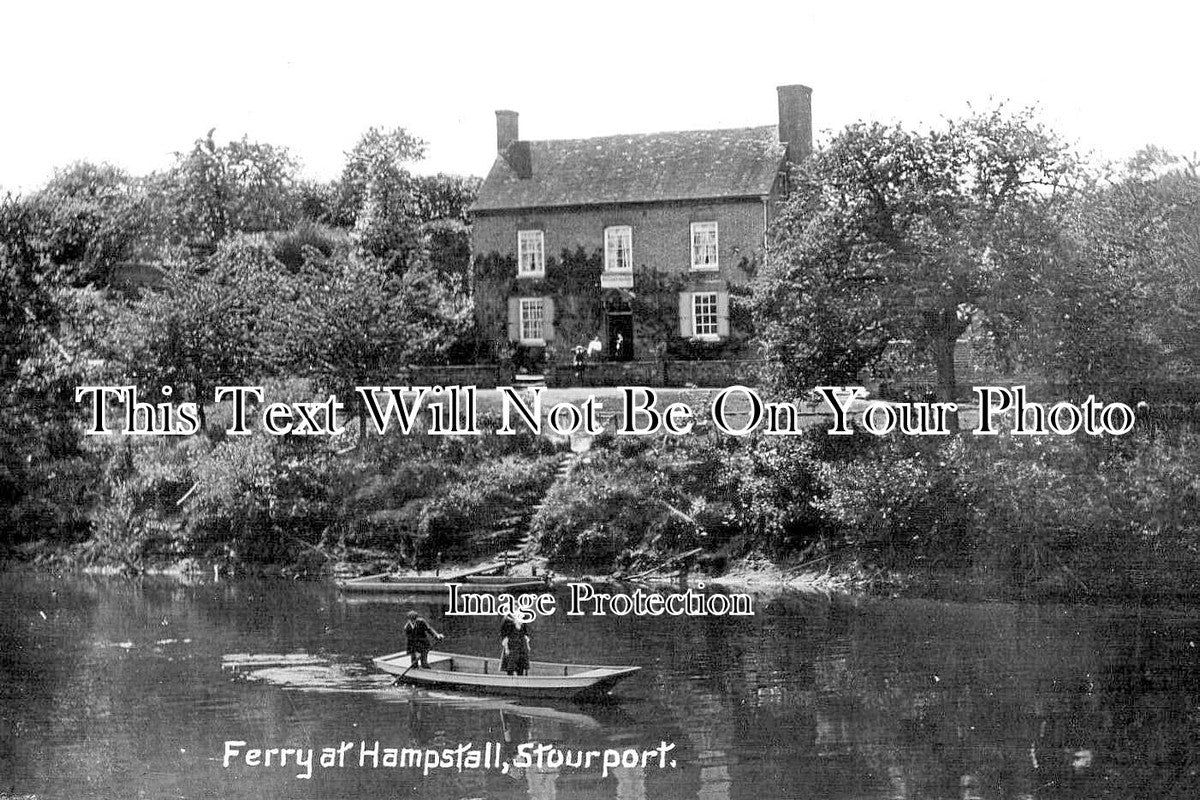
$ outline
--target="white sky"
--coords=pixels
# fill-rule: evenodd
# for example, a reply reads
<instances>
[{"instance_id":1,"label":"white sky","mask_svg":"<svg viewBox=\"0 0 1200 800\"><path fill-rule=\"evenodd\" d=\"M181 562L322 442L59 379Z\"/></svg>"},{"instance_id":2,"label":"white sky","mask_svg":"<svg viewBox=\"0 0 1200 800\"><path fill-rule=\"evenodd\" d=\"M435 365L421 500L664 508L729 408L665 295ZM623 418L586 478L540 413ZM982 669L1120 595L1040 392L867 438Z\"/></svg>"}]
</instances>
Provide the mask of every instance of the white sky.
<instances>
[{"instance_id":1,"label":"white sky","mask_svg":"<svg viewBox=\"0 0 1200 800\"><path fill-rule=\"evenodd\" d=\"M80 159L108 161L140 174L163 166L213 126L220 142L241 136L290 148L310 177L328 179L339 173L345 152L368 126L403 126L430 143L421 170L485 175L495 153L494 109L517 109L523 139L570 138L612 133L756 125L776 122L776 85L802 82L814 88L814 123L819 135L859 119L931 123L993 98L1038 105L1045 121L1099 157L1125 158L1149 142L1189 156L1200 149L1200 105L1196 85L1200 5L1192 3L1067 4L1007 0L970 8L962 2L725 2L720 4L631 2L377 2L58 2L9 2L0 12L0 186L13 191L35 189L58 168Z\"/></svg>"}]
</instances>

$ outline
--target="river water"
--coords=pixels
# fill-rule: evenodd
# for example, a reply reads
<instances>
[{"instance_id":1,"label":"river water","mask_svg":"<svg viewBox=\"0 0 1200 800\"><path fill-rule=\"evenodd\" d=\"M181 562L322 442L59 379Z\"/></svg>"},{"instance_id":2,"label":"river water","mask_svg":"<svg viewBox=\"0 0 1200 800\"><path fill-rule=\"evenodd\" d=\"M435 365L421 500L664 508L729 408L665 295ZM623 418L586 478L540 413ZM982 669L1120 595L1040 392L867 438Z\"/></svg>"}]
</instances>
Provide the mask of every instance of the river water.
<instances>
[{"instance_id":1,"label":"river water","mask_svg":"<svg viewBox=\"0 0 1200 800\"><path fill-rule=\"evenodd\" d=\"M447 650L494 655L499 647L495 620L448 618L440 600L347 600L328 584L279 580L199 581L70 577L8 573L0 576L0 794L46 798L686 798L909 798L1200 797L1200 612L1186 609L756 596L753 618L548 617L533 626L535 659L641 665L642 672L617 688L620 701L603 705L489 699L395 686L370 668L370 656L399 650L404 612L415 606L445 635ZM423 769L387 763L388 748L448 749L499 746L505 766ZM516 757L528 742L564 753L613 752L622 765L577 767ZM312 750L313 765L271 762L246 764L246 750Z\"/></svg>"}]
</instances>

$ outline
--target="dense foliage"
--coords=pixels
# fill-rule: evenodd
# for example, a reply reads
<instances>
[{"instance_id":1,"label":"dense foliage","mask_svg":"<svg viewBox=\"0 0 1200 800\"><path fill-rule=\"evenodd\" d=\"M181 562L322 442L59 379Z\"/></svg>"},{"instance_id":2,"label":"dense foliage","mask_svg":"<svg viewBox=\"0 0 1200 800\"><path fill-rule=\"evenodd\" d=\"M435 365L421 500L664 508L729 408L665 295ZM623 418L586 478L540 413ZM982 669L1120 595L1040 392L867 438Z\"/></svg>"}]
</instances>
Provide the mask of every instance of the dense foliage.
<instances>
[{"instance_id":1,"label":"dense foliage","mask_svg":"<svg viewBox=\"0 0 1200 800\"><path fill-rule=\"evenodd\" d=\"M1026 589L1104 593L1179 587L1200 558L1200 464L1190 405L1158 407L1133 434L1116 440L869 436L721 437L701 429L682 438L604 436L561 480L553 477L561 456L545 438L368 436L351 421L344 438L228 437L211 393L218 383L269 384L273 400L355 399L350 386L387 381L410 364L438 363L477 350L470 292L509 294L516 268L510 256L471 259L464 211L478 189L475 180L408 173L424 144L397 128L369 131L351 151L341 178L326 185L300 181L286 149L244 140L219 145L211 131L162 174L138 179L106 165L74 164L32 195L0 201L0 511L4 546L131 569L188 558L323 568L344 556L420 565L499 551L545 495L531 526L556 567L635 573L681 551L701 547L712 563L757 553L805 564L835 562L902 571L946 566ZM760 335L775 387L790 391L822 381L849 382L862 366L907 346L924 353L940 370L944 395L956 384L947 348L972 323L1003 352L1074 388L1152 387L1196 372L1200 183L1193 168L1153 151L1106 179L1083 174L1057 139L1026 116L994 113L961 120L926 136L883 126L853 125L803 167L776 229L750 298L733 298L734 327ZM165 388L208 411L201 434L183 438L83 437L74 386L134 384L153 403ZM602 255L578 250L548 260L547 278L530 288L556 300L559 344L582 342L597 332L607 298L597 292ZM675 318L680 287L675 277L645 270L630 301L642 326ZM132 263L152 263L162 280L127 292L119 274ZM673 355L716 355L675 336ZM489 335L505 330L503 320L482 320Z\"/></svg>"},{"instance_id":2,"label":"dense foliage","mask_svg":"<svg viewBox=\"0 0 1200 800\"><path fill-rule=\"evenodd\" d=\"M41 190L0 201L0 396L8 412L0 419L0 501L6 546L48 537L72 544L90 533L111 544L129 524L137 488L130 475L102 490L96 488L103 461L81 438L81 410L73 395L76 385L136 385L142 402L197 402L202 424L217 385L258 383L278 375L311 378L318 390L345 392L350 382L382 380L407 364L442 360L466 338L471 306L466 296L463 213L477 190L477 180L443 175L417 180L407 170L423 146L402 129L372 130L350 151L342 178L327 185L298 180L296 162L286 148L243 139L221 143L210 130L162 172L139 179L110 166L81 162L59 171ZM256 450L216 445L231 471L239 458L253 465ZM233 487L219 470L207 476L214 487ZM233 536L232 529L216 525L216 538ZM189 449L189 475L201 456ZM108 545L91 547L93 556L107 551Z\"/></svg>"},{"instance_id":3,"label":"dense foliage","mask_svg":"<svg viewBox=\"0 0 1200 800\"><path fill-rule=\"evenodd\" d=\"M1200 262L1200 179L1194 167L1151 148L1077 202L1066 226L1070 250L1048 279L1024 350L1065 383L1090 390L1123 391L1141 385L1144 397L1151 394L1164 398L1181 382L1194 382L1200 368L1200 275L1194 266Z\"/></svg>"},{"instance_id":4,"label":"dense foliage","mask_svg":"<svg viewBox=\"0 0 1200 800\"><path fill-rule=\"evenodd\" d=\"M958 120L925 134L879 124L858 123L845 129L795 171L793 193L774 226L764 266L757 276L754 299L762 341L775 385L793 390L822 382L847 383L895 342L908 340L925 353L936 369L941 399L952 400L956 393L953 353L956 340L974 323L1001 339L1027 319L1031 297L1053 267L1061 222L1080 177L1078 165L1064 145L1027 114L1009 115L999 110Z\"/></svg>"}]
</instances>

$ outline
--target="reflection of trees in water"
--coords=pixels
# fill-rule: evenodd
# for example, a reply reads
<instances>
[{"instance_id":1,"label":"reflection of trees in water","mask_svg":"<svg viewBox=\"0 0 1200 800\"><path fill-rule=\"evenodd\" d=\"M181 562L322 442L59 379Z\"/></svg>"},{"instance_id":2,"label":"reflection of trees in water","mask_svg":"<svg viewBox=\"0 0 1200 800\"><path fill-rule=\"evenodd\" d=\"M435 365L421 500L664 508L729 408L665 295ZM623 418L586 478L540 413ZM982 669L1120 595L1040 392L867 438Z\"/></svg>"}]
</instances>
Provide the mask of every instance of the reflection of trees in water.
<instances>
[{"instance_id":1,"label":"reflection of trees in water","mask_svg":"<svg viewBox=\"0 0 1200 800\"><path fill-rule=\"evenodd\" d=\"M224 629L205 623L193 604L179 601L189 589L167 580L77 578L66 582L30 576L37 596L20 601L21 608L46 610L50 619L44 628L27 631L29 646L12 648L41 654L38 662L18 666L17 673L51 691L41 698L35 692L21 712L41 721L33 740L40 744L24 762L50 796L76 796L84 786L95 796L124 796L135 788L149 796L176 796L191 784L190 772L232 732L265 737L282 746L302 746L306 731L289 724L294 710L285 693L253 691L239 704L230 698L235 691L220 679L220 646L233 640Z\"/></svg>"},{"instance_id":2,"label":"reflection of trees in water","mask_svg":"<svg viewBox=\"0 0 1200 800\"><path fill-rule=\"evenodd\" d=\"M1055 796L1064 791L1086 795L1124 785L1132 796L1143 796L1149 779L1165 780L1164 765L1196 763L1194 740L1188 735L1187 710L1196 708L1196 661L1189 662L1190 676L1177 673L1182 661L1160 647L1135 664L1126 655L1139 639L1118 622L1119 635L1111 634L1097 611L996 605L971 606L930 603L889 603L870 606L848 638L848 651L817 662L819 743L828 751L852 752L875 775L888 777L879 788L896 797L946 796L979 797ZM1173 673L1168 695L1156 694L1144 680L1164 668Z\"/></svg>"},{"instance_id":3,"label":"reflection of trees in water","mask_svg":"<svg viewBox=\"0 0 1200 800\"><path fill-rule=\"evenodd\" d=\"M329 796L343 795L349 777L361 796L402 794L405 787L447 797L767 798L810 793L831 797L915 797L1199 796L1200 667L1193 642L1200 641L1200 621L1170 612L909 601L872 602L759 600L751 620L586 620L588 625L546 624L545 645L591 657L617 651L647 667L631 687L647 699L614 707L507 710L477 704L441 705L434 699L382 703L375 695L298 695L275 687L233 683L218 667L223 653L328 648L328 652L379 652L398 635L403 608L346 607L325 587L268 582L185 586L156 581L39 581L6 587L11 613L0 624L10 646L4 668L10 718L38 728L35 735L0 739L0 769L18 786L33 784L46 796L73 796L81 785L117 797L133 786L151 796L218 795L240 786L251 796L286 793L297 784L284 773L244 772L237 786L205 761L230 735L268 746L325 746L344 738L443 746L469 741L542 741L591 749L677 742L679 769L609 777L577 770L507 776L478 772L422 778L383 773L331 774L312 782ZM492 645L494 625L480 623L477 641ZM187 636L193 644L155 645L155 641Z\"/></svg>"},{"instance_id":4,"label":"reflection of trees in water","mask_svg":"<svg viewBox=\"0 0 1200 800\"><path fill-rule=\"evenodd\" d=\"M893 601L802 608L790 621L765 614L735 633L697 623L695 636L669 648L655 693L683 724L697 756L704 797L736 796L751 788L817 786L829 797L1046 797L1069 793L1087 795L1118 784L1143 797L1137 786L1155 786L1175 796L1181 783L1195 789L1198 744L1195 739L1200 666L1187 642L1197 636L1195 620L1180 624L1190 631L1148 632L1151 626L1095 609Z\"/></svg>"}]
</instances>

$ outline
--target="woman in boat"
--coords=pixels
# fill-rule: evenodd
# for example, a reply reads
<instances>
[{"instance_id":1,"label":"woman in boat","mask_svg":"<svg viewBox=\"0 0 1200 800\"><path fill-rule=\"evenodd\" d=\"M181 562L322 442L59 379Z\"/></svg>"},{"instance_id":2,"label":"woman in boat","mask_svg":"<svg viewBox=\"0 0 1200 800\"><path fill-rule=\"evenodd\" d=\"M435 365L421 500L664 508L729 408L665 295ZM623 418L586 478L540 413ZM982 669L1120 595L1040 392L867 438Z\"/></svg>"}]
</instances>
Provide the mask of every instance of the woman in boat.
<instances>
[{"instance_id":1,"label":"woman in boat","mask_svg":"<svg viewBox=\"0 0 1200 800\"><path fill-rule=\"evenodd\" d=\"M515 615L506 615L501 626L502 648L501 669L507 674L526 675L529 669L530 641L527 624L517 619Z\"/></svg>"},{"instance_id":2,"label":"woman in boat","mask_svg":"<svg viewBox=\"0 0 1200 800\"><path fill-rule=\"evenodd\" d=\"M406 637L406 645L411 665L419 665L423 669L428 669L428 654L431 649L430 635L440 641L444 639L443 635L434 630L416 610L410 610L407 615L408 621L404 629Z\"/></svg>"}]
</instances>

